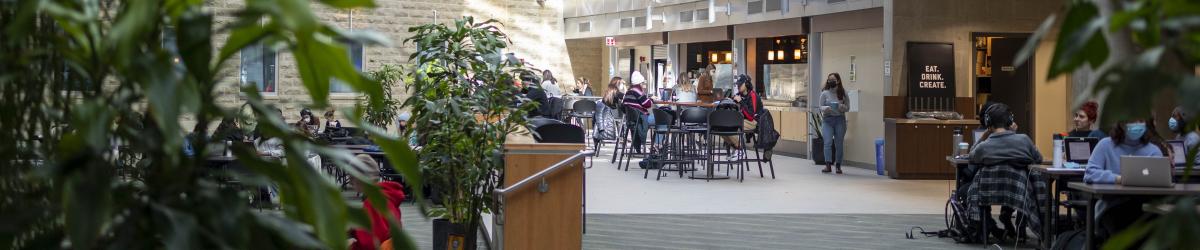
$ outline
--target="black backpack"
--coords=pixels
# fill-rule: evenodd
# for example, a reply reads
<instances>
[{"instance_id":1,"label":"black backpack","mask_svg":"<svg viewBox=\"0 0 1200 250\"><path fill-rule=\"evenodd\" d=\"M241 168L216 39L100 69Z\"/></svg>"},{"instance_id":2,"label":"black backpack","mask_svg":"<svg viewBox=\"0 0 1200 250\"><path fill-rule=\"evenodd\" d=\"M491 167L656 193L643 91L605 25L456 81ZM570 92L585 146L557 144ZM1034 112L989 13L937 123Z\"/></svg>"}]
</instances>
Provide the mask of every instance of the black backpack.
<instances>
[{"instance_id":1,"label":"black backpack","mask_svg":"<svg viewBox=\"0 0 1200 250\"><path fill-rule=\"evenodd\" d=\"M757 133L758 139L757 139L754 147L768 151L772 150L776 145L780 136L779 132L774 127L773 118L770 112L763 111L758 114L756 119L757 123Z\"/></svg>"}]
</instances>

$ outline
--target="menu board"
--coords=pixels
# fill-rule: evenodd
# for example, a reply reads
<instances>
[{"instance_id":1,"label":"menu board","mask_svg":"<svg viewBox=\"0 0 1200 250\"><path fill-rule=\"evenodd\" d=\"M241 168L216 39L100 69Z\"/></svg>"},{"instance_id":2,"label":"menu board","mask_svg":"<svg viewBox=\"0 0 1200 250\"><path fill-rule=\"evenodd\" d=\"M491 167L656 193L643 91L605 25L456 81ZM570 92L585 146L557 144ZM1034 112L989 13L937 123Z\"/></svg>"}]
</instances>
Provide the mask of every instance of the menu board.
<instances>
[{"instance_id":1,"label":"menu board","mask_svg":"<svg viewBox=\"0 0 1200 250\"><path fill-rule=\"evenodd\" d=\"M908 97L936 97L951 98L955 97L955 87L954 54L953 45L948 43L908 42L906 51L907 63L907 83Z\"/></svg>"}]
</instances>

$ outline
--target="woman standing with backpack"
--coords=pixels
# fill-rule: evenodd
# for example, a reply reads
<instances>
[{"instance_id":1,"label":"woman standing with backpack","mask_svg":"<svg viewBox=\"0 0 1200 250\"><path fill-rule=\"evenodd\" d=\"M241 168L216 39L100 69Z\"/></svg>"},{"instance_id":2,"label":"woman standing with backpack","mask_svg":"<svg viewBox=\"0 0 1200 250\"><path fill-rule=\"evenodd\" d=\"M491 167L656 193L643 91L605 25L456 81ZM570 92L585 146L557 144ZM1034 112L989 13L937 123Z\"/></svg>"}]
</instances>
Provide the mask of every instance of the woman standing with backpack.
<instances>
[{"instance_id":1,"label":"woman standing with backpack","mask_svg":"<svg viewBox=\"0 0 1200 250\"><path fill-rule=\"evenodd\" d=\"M822 172L827 173L831 173L831 168L836 167L836 174L842 174L841 165L844 159L844 139L847 127L846 120L844 113L848 111L850 106L846 105L847 95L842 83L839 73L830 73L820 95L819 104L819 110L822 116L822 124L821 131L823 139L824 157L826 165Z\"/></svg>"}]
</instances>

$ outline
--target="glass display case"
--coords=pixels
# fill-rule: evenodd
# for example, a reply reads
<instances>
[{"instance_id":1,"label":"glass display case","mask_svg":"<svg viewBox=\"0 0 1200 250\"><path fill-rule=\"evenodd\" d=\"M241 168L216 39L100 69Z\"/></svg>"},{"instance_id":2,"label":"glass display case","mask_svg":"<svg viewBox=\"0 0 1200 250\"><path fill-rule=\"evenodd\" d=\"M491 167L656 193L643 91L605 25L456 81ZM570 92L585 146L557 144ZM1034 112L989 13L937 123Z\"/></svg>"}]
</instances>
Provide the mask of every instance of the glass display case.
<instances>
[{"instance_id":1,"label":"glass display case","mask_svg":"<svg viewBox=\"0 0 1200 250\"><path fill-rule=\"evenodd\" d=\"M809 71L808 64L765 64L763 70L763 78L765 90L764 95L768 100L786 101L791 102L799 98L804 99L807 95Z\"/></svg>"}]
</instances>

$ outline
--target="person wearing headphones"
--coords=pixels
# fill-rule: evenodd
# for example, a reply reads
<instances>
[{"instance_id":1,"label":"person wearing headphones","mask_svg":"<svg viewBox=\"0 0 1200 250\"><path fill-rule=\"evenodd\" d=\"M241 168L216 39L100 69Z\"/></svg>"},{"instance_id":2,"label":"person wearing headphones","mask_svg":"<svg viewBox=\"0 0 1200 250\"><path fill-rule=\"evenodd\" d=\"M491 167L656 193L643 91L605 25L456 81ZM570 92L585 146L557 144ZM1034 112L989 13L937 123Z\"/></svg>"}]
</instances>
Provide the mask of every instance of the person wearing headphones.
<instances>
[{"instance_id":1,"label":"person wearing headphones","mask_svg":"<svg viewBox=\"0 0 1200 250\"><path fill-rule=\"evenodd\" d=\"M744 116L742 129L747 130L754 130L758 127L756 119L758 114L763 111L763 103L757 94L754 90L753 82L750 77L744 74L740 74L735 79L735 83L738 88L738 93L733 97L733 101L738 104L740 113ZM745 158L741 150L743 146L736 136L723 136L724 140L734 148L731 158L740 160Z\"/></svg>"},{"instance_id":2,"label":"person wearing headphones","mask_svg":"<svg viewBox=\"0 0 1200 250\"><path fill-rule=\"evenodd\" d=\"M978 213L971 212L972 219L985 219L990 232L998 239L1013 238L1024 231L1013 224L1012 216L1018 211L1032 222L1028 226L1037 228L1036 204L1039 204L1034 195L1038 193L1030 183L1034 181L1026 174L1029 165L1042 162L1042 156L1028 135L1015 133L1018 127L1008 106L1002 103L992 103L983 113L983 123L987 129L982 138L970 152L969 164L967 172L971 181L967 188L968 201L972 210L981 209ZM998 219L1003 223L1005 231L1000 231L990 216L991 207L982 205L1001 204L1001 212Z\"/></svg>"}]
</instances>

